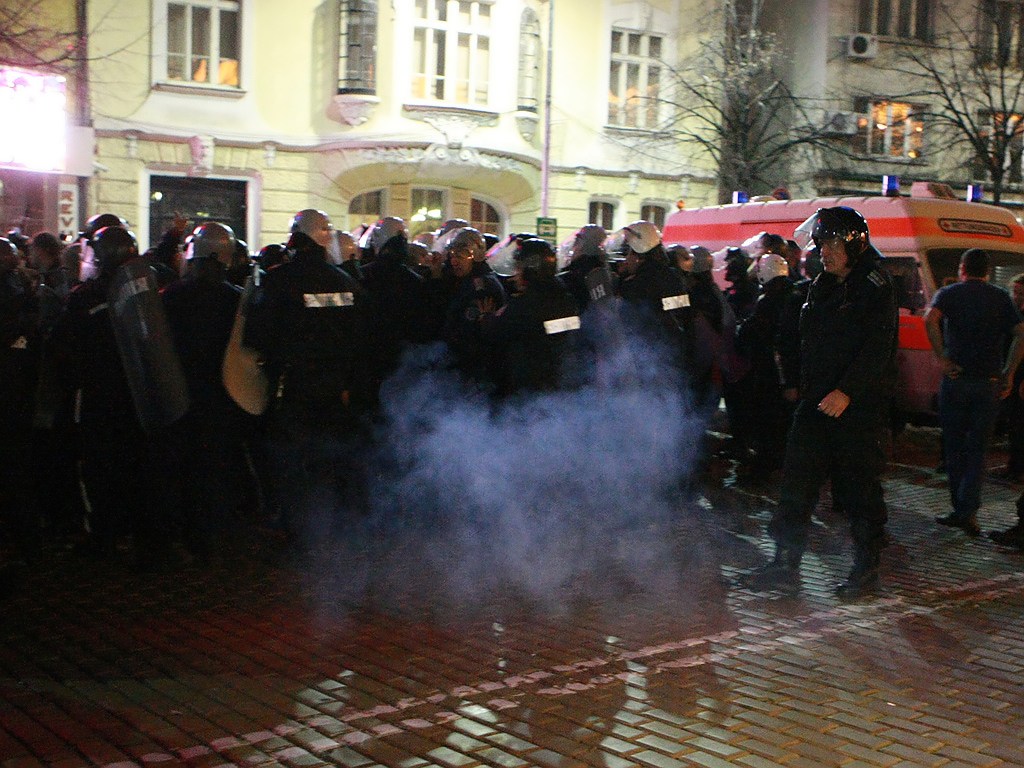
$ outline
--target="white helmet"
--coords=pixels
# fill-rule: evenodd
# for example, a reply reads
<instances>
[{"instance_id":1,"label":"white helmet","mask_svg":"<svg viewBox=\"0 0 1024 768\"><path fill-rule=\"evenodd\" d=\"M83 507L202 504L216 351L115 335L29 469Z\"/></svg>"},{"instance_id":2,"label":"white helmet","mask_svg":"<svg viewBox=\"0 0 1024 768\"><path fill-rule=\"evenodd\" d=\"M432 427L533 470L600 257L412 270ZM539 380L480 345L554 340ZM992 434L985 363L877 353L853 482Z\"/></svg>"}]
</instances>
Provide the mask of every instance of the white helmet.
<instances>
[{"instance_id":1,"label":"white helmet","mask_svg":"<svg viewBox=\"0 0 1024 768\"><path fill-rule=\"evenodd\" d=\"M585 256L596 256L603 262L607 259L604 246L608 235L602 226L595 224L586 224L559 245L557 250L558 260L558 268L563 269L571 262Z\"/></svg>"},{"instance_id":2,"label":"white helmet","mask_svg":"<svg viewBox=\"0 0 1024 768\"><path fill-rule=\"evenodd\" d=\"M758 281L763 285L765 285L775 278L789 275L789 267L787 262L782 256L772 253L768 253L761 256L761 258L756 262L755 271Z\"/></svg>"},{"instance_id":3,"label":"white helmet","mask_svg":"<svg viewBox=\"0 0 1024 768\"><path fill-rule=\"evenodd\" d=\"M388 216L379 220L369 227L360 237L359 244L362 249L371 251L374 256L378 255L385 244L393 238L399 236L408 239L408 232L404 220L398 217Z\"/></svg>"},{"instance_id":4,"label":"white helmet","mask_svg":"<svg viewBox=\"0 0 1024 768\"><path fill-rule=\"evenodd\" d=\"M626 245L637 254L643 254L647 253L662 243L662 233L652 222L642 220L631 223L622 229Z\"/></svg>"}]
</instances>

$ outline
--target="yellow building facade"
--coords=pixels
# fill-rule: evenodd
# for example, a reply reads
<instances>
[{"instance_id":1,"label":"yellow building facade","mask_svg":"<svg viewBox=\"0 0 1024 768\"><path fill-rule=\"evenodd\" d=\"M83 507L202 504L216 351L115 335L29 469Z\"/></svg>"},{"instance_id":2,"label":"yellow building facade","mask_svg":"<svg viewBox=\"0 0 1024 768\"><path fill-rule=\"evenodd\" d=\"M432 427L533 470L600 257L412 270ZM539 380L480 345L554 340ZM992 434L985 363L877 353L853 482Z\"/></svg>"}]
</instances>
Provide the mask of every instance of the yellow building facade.
<instances>
[{"instance_id":1,"label":"yellow building facade","mask_svg":"<svg viewBox=\"0 0 1024 768\"><path fill-rule=\"evenodd\" d=\"M559 240L590 220L618 227L642 217L661 219L683 198L696 205L714 198L712 173L630 150L631 134L644 133L642 118L613 113L614 93L635 95L656 61L676 49L686 1L622 2L615 0L396 0L385 4L364 0L198 0L194 2L99 0L90 3L90 81L96 139L96 170L90 190L89 209L117 211L133 224L143 243L154 242L175 212L230 222L253 247L283 240L291 215L305 207L323 208L339 227L350 229L386 214L404 217L415 234L456 216L496 234L535 230L540 215L557 219ZM613 45L620 46L621 75L609 68Z\"/></svg>"}]
</instances>

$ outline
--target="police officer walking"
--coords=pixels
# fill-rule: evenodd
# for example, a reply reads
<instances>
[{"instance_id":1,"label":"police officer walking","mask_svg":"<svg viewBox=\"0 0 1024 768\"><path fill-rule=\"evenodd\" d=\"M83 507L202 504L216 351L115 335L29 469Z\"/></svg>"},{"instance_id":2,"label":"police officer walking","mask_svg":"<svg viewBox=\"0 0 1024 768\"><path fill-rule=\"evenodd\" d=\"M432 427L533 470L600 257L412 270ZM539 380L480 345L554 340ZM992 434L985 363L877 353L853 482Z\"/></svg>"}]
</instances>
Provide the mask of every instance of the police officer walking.
<instances>
[{"instance_id":1,"label":"police officer walking","mask_svg":"<svg viewBox=\"0 0 1024 768\"><path fill-rule=\"evenodd\" d=\"M801 393L788 438L779 503L768 529L775 542L774 561L741 577L741 584L759 590L776 588L793 591L799 588L799 569L820 488L831 470L834 495L850 516L855 560L847 579L835 588L840 597L854 597L878 586L879 556L887 515L880 478L885 462L882 439L895 383L895 361L898 321L894 285L880 267L880 254L870 243L867 223L857 211L847 207L822 208L796 231L809 234L821 250L825 271L812 285L801 318Z\"/></svg>"}]
</instances>

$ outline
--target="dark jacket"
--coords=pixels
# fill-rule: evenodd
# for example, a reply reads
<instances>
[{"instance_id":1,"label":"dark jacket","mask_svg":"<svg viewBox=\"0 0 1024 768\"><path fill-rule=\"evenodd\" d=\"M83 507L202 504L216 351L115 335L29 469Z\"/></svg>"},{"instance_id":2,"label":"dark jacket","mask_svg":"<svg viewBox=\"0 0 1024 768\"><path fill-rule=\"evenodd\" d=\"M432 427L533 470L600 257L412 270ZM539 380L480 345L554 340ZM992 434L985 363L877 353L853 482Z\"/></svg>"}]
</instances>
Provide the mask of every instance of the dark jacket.
<instances>
[{"instance_id":1,"label":"dark jacket","mask_svg":"<svg viewBox=\"0 0 1024 768\"><path fill-rule=\"evenodd\" d=\"M290 260L267 272L246 323L245 344L264 354L271 382L278 381L278 406L294 416L315 423L325 423L333 417L342 417L368 407L371 399L368 350L370 346L367 298L362 287L346 273L328 263L325 250L304 236L294 235L295 246Z\"/></svg>"},{"instance_id":2,"label":"dark jacket","mask_svg":"<svg viewBox=\"0 0 1024 768\"><path fill-rule=\"evenodd\" d=\"M850 411L867 410L871 412L886 408L895 390L898 317L895 290L891 280L880 266L880 255L873 247L861 257L852 272L842 281L830 273L821 273L810 287L800 324L801 348L801 398L816 404L833 389L839 389L851 399Z\"/></svg>"},{"instance_id":3,"label":"dark jacket","mask_svg":"<svg viewBox=\"0 0 1024 768\"><path fill-rule=\"evenodd\" d=\"M573 351L579 335L578 308L571 295L558 280L539 280L527 285L525 290L510 298L506 306L488 319L484 327L485 338L495 345L499 356L498 392L504 395L525 391L542 391L557 389L562 382L562 368Z\"/></svg>"},{"instance_id":4,"label":"dark jacket","mask_svg":"<svg viewBox=\"0 0 1024 768\"><path fill-rule=\"evenodd\" d=\"M241 295L240 289L223 279L223 270L210 264L212 274L193 273L165 288L161 294L176 350L180 358L189 387L192 415L216 417L225 413L233 413L237 410L223 386L222 365Z\"/></svg>"}]
</instances>

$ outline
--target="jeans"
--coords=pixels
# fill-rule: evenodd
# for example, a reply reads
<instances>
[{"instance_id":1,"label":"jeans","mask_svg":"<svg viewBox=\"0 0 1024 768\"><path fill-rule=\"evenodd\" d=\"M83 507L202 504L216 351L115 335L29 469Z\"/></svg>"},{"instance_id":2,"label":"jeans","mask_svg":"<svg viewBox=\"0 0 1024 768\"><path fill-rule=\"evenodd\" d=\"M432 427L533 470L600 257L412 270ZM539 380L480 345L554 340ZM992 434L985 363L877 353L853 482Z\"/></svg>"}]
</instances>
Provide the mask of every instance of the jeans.
<instances>
[{"instance_id":1,"label":"jeans","mask_svg":"<svg viewBox=\"0 0 1024 768\"><path fill-rule=\"evenodd\" d=\"M944 376L939 388L939 416L944 442L944 454L954 518L963 520L973 519L980 506L980 495L985 453L999 404L997 379L960 376L954 380Z\"/></svg>"}]
</instances>

